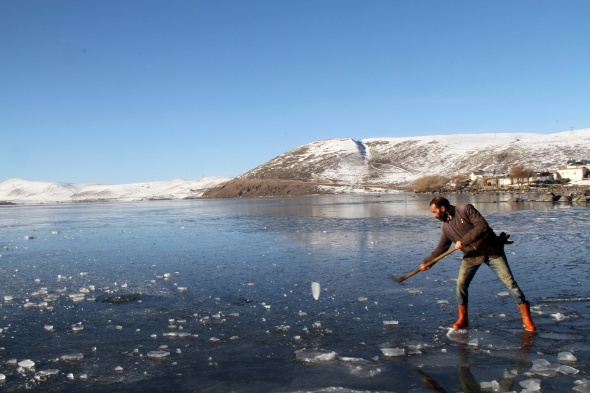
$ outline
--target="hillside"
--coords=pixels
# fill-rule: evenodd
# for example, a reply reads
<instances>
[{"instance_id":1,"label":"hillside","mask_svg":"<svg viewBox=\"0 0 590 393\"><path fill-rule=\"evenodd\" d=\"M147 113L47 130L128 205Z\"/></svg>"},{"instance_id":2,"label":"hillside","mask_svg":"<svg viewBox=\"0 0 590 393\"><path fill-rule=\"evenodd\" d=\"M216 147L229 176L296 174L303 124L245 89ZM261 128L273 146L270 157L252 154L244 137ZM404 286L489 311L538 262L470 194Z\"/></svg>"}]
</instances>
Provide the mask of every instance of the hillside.
<instances>
[{"instance_id":1,"label":"hillside","mask_svg":"<svg viewBox=\"0 0 590 393\"><path fill-rule=\"evenodd\" d=\"M406 188L418 178L427 175L441 175L446 177L465 176L476 170L494 171L498 173L508 172L513 166L520 164L537 171L556 169L572 159L590 159L590 128L552 134L516 133L471 134L394 138L369 138L358 141L348 138L315 141L291 150L223 185L225 189L243 190L245 186L252 188L256 181L280 180L304 183L318 192L344 192L360 188L379 189ZM203 197L231 196L227 192L220 196L218 187L204 192Z\"/></svg>"},{"instance_id":2,"label":"hillside","mask_svg":"<svg viewBox=\"0 0 590 393\"><path fill-rule=\"evenodd\" d=\"M552 134L514 133L476 134L391 138L369 138L358 141L348 138L320 140L293 149L233 179L224 177L210 177L193 180L180 180L127 184L80 184L49 182L36 182L19 179L10 179L0 182L0 203L45 203L100 202L231 197L277 196L335 193L391 192L410 189L414 180L426 175L467 176L474 170L494 171L498 173L507 172L515 165L520 164L537 171L556 169L572 159L590 161L590 128Z\"/></svg>"},{"instance_id":3,"label":"hillside","mask_svg":"<svg viewBox=\"0 0 590 393\"><path fill-rule=\"evenodd\" d=\"M146 200L192 199L201 197L204 191L231 179L226 177L209 177L195 180L178 180L125 184L81 184L50 182L38 182L19 179L10 179L0 182L0 202L23 203L55 203L133 201Z\"/></svg>"}]
</instances>

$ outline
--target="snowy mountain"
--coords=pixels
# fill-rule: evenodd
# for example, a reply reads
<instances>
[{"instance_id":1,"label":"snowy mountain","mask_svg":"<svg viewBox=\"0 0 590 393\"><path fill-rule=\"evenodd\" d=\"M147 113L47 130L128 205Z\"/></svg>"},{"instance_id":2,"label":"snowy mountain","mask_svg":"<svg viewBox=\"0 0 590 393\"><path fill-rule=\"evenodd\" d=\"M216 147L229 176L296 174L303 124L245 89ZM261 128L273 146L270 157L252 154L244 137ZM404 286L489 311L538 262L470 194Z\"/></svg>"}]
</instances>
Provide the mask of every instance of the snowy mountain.
<instances>
[{"instance_id":1,"label":"snowy mountain","mask_svg":"<svg viewBox=\"0 0 590 393\"><path fill-rule=\"evenodd\" d=\"M469 134L394 138L370 138L357 141L349 138L320 140L293 149L233 179L222 177L211 177L189 181L179 180L119 185L86 185L62 183L33 182L17 179L12 179L0 182L0 202L27 203L91 202L98 201L129 201L163 199L185 199L205 197L224 197L349 192L382 191L402 187L425 175L441 175L451 178L457 176L468 176L472 171L482 170L499 173L508 172L513 166L520 164L537 171L557 169L571 160L590 160L590 128L551 134L513 133Z\"/></svg>"},{"instance_id":2,"label":"snowy mountain","mask_svg":"<svg viewBox=\"0 0 590 393\"><path fill-rule=\"evenodd\" d=\"M0 201L16 203L50 203L83 202L135 201L142 200L189 199L202 197L203 191L231 179L226 177L209 177L195 180L179 180L126 184L117 185L99 184L76 184L68 183L36 182L19 179L11 179L0 182Z\"/></svg>"},{"instance_id":3,"label":"snowy mountain","mask_svg":"<svg viewBox=\"0 0 590 393\"><path fill-rule=\"evenodd\" d=\"M476 170L482 170L499 173L508 172L513 166L520 164L537 171L556 169L570 160L590 160L590 128L552 134L516 133L473 134L393 138L371 138L358 141L348 138L316 141L289 151L242 175L239 179L283 179L351 184L402 184L412 182L423 175L442 175L450 178L461 175L465 176Z\"/></svg>"}]
</instances>

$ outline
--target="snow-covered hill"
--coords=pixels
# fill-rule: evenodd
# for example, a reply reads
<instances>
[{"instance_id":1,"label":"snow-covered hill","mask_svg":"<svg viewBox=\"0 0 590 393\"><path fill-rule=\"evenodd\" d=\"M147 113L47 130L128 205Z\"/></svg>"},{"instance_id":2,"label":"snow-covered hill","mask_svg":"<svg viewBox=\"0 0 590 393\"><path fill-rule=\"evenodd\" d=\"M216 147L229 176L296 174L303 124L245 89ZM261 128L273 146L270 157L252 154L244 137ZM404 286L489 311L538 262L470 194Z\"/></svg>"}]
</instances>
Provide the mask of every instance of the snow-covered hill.
<instances>
[{"instance_id":1,"label":"snow-covered hill","mask_svg":"<svg viewBox=\"0 0 590 393\"><path fill-rule=\"evenodd\" d=\"M424 175L440 175L451 177L468 174L475 170L484 170L497 173L508 172L513 166L520 164L537 171L556 169L570 160L590 160L590 128L552 134L518 133L495 133L393 138L371 138L358 141L348 138L316 141L289 151L242 175L239 179L283 179L356 184L401 184L411 182Z\"/></svg>"},{"instance_id":2,"label":"snow-covered hill","mask_svg":"<svg viewBox=\"0 0 590 393\"><path fill-rule=\"evenodd\" d=\"M464 176L475 170L507 172L518 163L537 171L557 169L570 160L590 160L590 128L552 134L514 133L471 134L394 138L369 138L358 141L348 138L315 141L289 151L234 179L223 177L211 177L189 181L179 180L119 185L89 185L62 183L37 182L15 179L0 181L0 202L31 203L88 202L99 201L125 201L199 198L207 191L216 196L290 195L320 192L354 192L371 189L371 185L389 187L399 185L407 185L423 175ZM215 192L223 182L224 192Z\"/></svg>"},{"instance_id":3,"label":"snow-covered hill","mask_svg":"<svg viewBox=\"0 0 590 393\"><path fill-rule=\"evenodd\" d=\"M0 201L18 203L48 203L122 201L155 200L168 199L184 199L199 198L205 190L229 180L227 177L209 177L193 180L176 180L116 185L102 184L79 184L29 181L20 179L11 179L0 182Z\"/></svg>"}]
</instances>

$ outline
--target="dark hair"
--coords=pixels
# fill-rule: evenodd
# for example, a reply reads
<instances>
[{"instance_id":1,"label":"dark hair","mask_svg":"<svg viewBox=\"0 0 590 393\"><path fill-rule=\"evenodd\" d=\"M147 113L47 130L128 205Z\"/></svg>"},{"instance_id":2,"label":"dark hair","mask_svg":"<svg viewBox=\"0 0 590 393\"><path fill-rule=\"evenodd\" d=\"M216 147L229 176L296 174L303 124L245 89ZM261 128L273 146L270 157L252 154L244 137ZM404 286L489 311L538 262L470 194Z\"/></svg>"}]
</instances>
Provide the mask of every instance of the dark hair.
<instances>
[{"instance_id":1,"label":"dark hair","mask_svg":"<svg viewBox=\"0 0 590 393\"><path fill-rule=\"evenodd\" d=\"M437 208L443 207L444 205L445 209L448 209L450 207L450 203L446 198L439 196L437 196L433 198L429 205L430 206L434 204Z\"/></svg>"}]
</instances>

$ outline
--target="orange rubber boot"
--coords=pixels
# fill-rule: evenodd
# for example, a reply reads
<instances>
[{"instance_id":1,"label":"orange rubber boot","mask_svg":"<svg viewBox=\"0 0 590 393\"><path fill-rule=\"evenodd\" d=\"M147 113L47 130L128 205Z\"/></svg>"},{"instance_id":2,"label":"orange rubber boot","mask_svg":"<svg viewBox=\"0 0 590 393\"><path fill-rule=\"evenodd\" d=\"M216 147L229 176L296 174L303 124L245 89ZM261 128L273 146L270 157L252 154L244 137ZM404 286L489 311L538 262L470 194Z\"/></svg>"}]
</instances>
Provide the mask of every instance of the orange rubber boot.
<instances>
[{"instance_id":1,"label":"orange rubber boot","mask_svg":"<svg viewBox=\"0 0 590 393\"><path fill-rule=\"evenodd\" d=\"M463 305L458 305L458 311L459 317L457 321L453 324L453 328L456 329L463 329L467 327L468 327L468 317L467 306Z\"/></svg>"},{"instance_id":2,"label":"orange rubber boot","mask_svg":"<svg viewBox=\"0 0 590 393\"><path fill-rule=\"evenodd\" d=\"M531 318L530 313L530 303L526 302L518 305L522 318L523 322L523 326L526 331L536 331L536 327Z\"/></svg>"}]
</instances>

